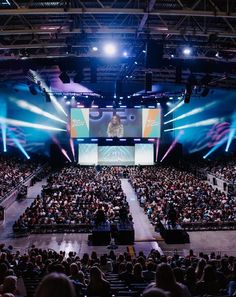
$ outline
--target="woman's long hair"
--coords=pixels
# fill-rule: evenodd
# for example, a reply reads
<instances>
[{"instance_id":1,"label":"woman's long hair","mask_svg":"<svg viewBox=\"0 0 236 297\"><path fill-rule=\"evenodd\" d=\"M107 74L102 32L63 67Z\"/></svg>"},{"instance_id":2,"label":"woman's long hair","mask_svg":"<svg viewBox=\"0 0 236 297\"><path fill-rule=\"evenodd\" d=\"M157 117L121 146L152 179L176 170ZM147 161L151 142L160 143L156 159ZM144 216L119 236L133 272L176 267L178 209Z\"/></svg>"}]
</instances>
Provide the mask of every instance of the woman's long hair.
<instances>
[{"instance_id":1,"label":"woman's long hair","mask_svg":"<svg viewBox=\"0 0 236 297\"><path fill-rule=\"evenodd\" d=\"M45 277L39 285L36 291L35 297L75 297L76 295L75 290L72 283L66 275L59 273L51 273Z\"/></svg>"},{"instance_id":2,"label":"woman's long hair","mask_svg":"<svg viewBox=\"0 0 236 297\"><path fill-rule=\"evenodd\" d=\"M181 297L181 288L179 284L177 283L173 272L171 267L167 264L165 263L163 263L157 266L156 275L156 286L161 289L165 291L170 292L171 297Z\"/></svg>"}]
</instances>

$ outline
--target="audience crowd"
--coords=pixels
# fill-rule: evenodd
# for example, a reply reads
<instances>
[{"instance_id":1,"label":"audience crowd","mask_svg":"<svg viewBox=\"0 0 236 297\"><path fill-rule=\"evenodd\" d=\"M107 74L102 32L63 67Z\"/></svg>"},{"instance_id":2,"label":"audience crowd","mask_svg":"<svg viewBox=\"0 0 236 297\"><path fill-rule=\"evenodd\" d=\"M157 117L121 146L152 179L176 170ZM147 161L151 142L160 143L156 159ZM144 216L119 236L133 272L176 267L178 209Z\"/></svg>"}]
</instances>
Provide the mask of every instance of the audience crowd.
<instances>
[{"instance_id":1,"label":"audience crowd","mask_svg":"<svg viewBox=\"0 0 236 297\"><path fill-rule=\"evenodd\" d=\"M108 167L98 171L93 167L68 167L59 172L52 174L48 179L48 184L43 188L42 197L38 196L30 206L26 210L14 224L14 228L26 228L30 230L36 225L69 225L86 224L90 225L94 223L98 225L105 222L131 221L132 217L129 213L129 206L121 187L121 182L119 176L119 172L116 168Z\"/></svg>"},{"instance_id":2,"label":"audience crowd","mask_svg":"<svg viewBox=\"0 0 236 297\"><path fill-rule=\"evenodd\" d=\"M4 197L5 195L16 188L20 184L36 170L38 165L35 163L31 161L27 160L23 160L19 158L0 155L0 202Z\"/></svg>"},{"instance_id":3,"label":"audience crowd","mask_svg":"<svg viewBox=\"0 0 236 297\"><path fill-rule=\"evenodd\" d=\"M170 256L162 255L156 250L152 250L147 256L142 252L131 254L127 252L117 254L112 250L108 253L98 256L96 252L85 254L81 257L75 252L66 253L62 251L46 250L39 249L33 246L24 254L14 250L12 246L7 247L0 245L0 297L15 296L28 296L33 293L37 297L60 297L99 296L103 297L114 296L125 296L144 296L182 297L213 295L219 295L236 296L236 259L232 256L221 256L213 253L209 255L202 253L196 256L191 249L186 257L175 253Z\"/></svg>"},{"instance_id":4,"label":"audience crowd","mask_svg":"<svg viewBox=\"0 0 236 297\"><path fill-rule=\"evenodd\" d=\"M144 209L149 218L153 224L157 224L160 220L168 223L168 210L173 207L177 213L176 216L179 224L199 222L202 223L212 222L216 223L227 222L236 222L236 201L234 197L226 194L217 189L215 189L207 183L197 178L193 174L183 171L177 170L171 167L157 167L152 166L148 167L131 167L127 169L130 181L136 192L141 205Z\"/></svg>"},{"instance_id":5,"label":"audience crowd","mask_svg":"<svg viewBox=\"0 0 236 297\"><path fill-rule=\"evenodd\" d=\"M219 178L222 179L223 179L231 183L235 183L236 181L236 160L232 160L230 161L221 163L214 166L209 166L208 170L214 175Z\"/></svg>"}]
</instances>

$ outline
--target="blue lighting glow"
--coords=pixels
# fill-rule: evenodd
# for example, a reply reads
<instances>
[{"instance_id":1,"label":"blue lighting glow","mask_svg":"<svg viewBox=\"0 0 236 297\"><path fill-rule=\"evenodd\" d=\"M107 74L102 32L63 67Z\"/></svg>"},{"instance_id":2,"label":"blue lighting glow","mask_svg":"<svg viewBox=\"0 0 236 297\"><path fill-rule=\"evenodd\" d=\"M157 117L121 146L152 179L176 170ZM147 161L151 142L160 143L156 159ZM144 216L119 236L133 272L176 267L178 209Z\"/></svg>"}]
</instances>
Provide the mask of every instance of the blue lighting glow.
<instances>
[{"instance_id":1,"label":"blue lighting glow","mask_svg":"<svg viewBox=\"0 0 236 297\"><path fill-rule=\"evenodd\" d=\"M235 134L236 130L235 132L236 129L234 128L233 127L230 131L226 147L225 152L228 152L230 146L234 138Z\"/></svg>"},{"instance_id":2,"label":"blue lighting glow","mask_svg":"<svg viewBox=\"0 0 236 297\"><path fill-rule=\"evenodd\" d=\"M202 157L205 159L214 152L221 146L226 142L228 137L225 137L223 138L212 148L211 149L207 154Z\"/></svg>"}]
</instances>

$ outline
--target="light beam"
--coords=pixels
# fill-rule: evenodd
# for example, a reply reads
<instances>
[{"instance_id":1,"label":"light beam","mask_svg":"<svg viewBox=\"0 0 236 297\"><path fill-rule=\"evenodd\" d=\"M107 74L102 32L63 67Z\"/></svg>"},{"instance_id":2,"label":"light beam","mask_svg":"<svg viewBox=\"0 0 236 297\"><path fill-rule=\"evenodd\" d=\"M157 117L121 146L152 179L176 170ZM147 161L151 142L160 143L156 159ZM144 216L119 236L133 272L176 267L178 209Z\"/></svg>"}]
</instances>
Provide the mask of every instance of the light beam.
<instances>
[{"instance_id":1,"label":"light beam","mask_svg":"<svg viewBox=\"0 0 236 297\"><path fill-rule=\"evenodd\" d=\"M72 162L67 153L65 150L66 149L61 148L61 151L64 156L70 161L68 162Z\"/></svg>"},{"instance_id":2,"label":"light beam","mask_svg":"<svg viewBox=\"0 0 236 297\"><path fill-rule=\"evenodd\" d=\"M2 138L3 144L3 151L6 152L7 152L6 137L6 124L5 123L1 123Z\"/></svg>"},{"instance_id":3,"label":"light beam","mask_svg":"<svg viewBox=\"0 0 236 297\"><path fill-rule=\"evenodd\" d=\"M73 140L74 139L70 138L70 145L72 153L74 160L75 161L76 161L75 156L75 152Z\"/></svg>"},{"instance_id":4,"label":"light beam","mask_svg":"<svg viewBox=\"0 0 236 297\"><path fill-rule=\"evenodd\" d=\"M207 154L202 157L205 159L215 151L226 142L228 137L225 137L223 138L212 148L211 149Z\"/></svg>"},{"instance_id":5,"label":"light beam","mask_svg":"<svg viewBox=\"0 0 236 297\"><path fill-rule=\"evenodd\" d=\"M179 131L179 132L175 139L170 146L164 155L160 162L164 162L163 161L169 154L174 148L176 145L181 136L184 134L184 131L183 130Z\"/></svg>"},{"instance_id":6,"label":"light beam","mask_svg":"<svg viewBox=\"0 0 236 297\"><path fill-rule=\"evenodd\" d=\"M176 110L177 109L183 105L184 105L184 100L180 102L176 105L176 106L166 113L164 116L165 117Z\"/></svg>"},{"instance_id":7,"label":"light beam","mask_svg":"<svg viewBox=\"0 0 236 297\"><path fill-rule=\"evenodd\" d=\"M29 111L33 113L38 114L53 120L66 124L67 122L50 113L45 111L38 107L23 100L17 100L14 98L11 99L15 104L21 108Z\"/></svg>"},{"instance_id":8,"label":"light beam","mask_svg":"<svg viewBox=\"0 0 236 297\"><path fill-rule=\"evenodd\" d=\"M30 157L20 142L17 138L14 132L13 132L8 129L8 133L11 138L15 144L27 159L30 159Z\"/></svg>"},{"instance_id":9,"label":"light beam","mask_svg":"<svg viewBox=\"0 0 236 297\"><path fill-rule=\"evenodd\" d=\"M234 138L236 130L235 132L235 128L232 128L230 131L226 147L225 152L228 152L230 146Z\"/></svg>"},{"instance_id":10,"label":"light beam","mask_svg":"<svg viewBox=\"0 0 236 297\"><path fill-rule=\"evenodd\" d=\"M156 143L156 154L155 159L156 157L156 163L158 160L159 149L160 143L160 138L157 138Z\"/></svg>"},{"instance_id":11,"label":"light beam","mask_svg":"<svg viewBox=\"0 0 236 297\"><path fill-rule=\"evenodd\" d=\"M211 119L205 120L189 124L173 128L169 129L165 129L164 132L174 131L176 130L180 130L190 128L203 126L207 126L216 124L220 122L220 119L218 118L213 118Z\"/></svg>"},{"instance_id":12,"label":"light beam","mask_svg":"<svg viewBox=\"0 0 236 297\"><path fill-rule=\"evenodd\" d=\"M55 107L55 108L61 112L66 116L68 116L66 112L63 108L61 104L59 103L54 95L49 92L51 91L50 89L37 72L33 70L29 70L33 77L35 82L37 83L39 81L41 85L42 89L44 89L46 93L50 96L51 101Z\"/></svg>"},{"instance_id":13,"label":"light beam","mask_svg":"<svg viewBox=\"0 0 236 297\"><path fill-rule=\"evenodd\" d=\"M164 125L178 120L183 119L190 116L200 113L213 106L217 103L215 102L213 102L203 107L196 108L188 112L181 115L166 122L164 122Z\"/></svg>"},{"instance_id":14,"label":"light beam","mask_svg":"<svg viewBox=\"0 0 236 297\"><path fill-rule=\"evenodd\" d=\"M3 123L14 126L28 127L29 128L45 130L56 131L66 131L66 129L63 129L50 126L42 125L43 124L38 124L27 122L22 121L13 119L5 118L0 117L0 121L1 125Z\"/></svg>"}]
</instances>

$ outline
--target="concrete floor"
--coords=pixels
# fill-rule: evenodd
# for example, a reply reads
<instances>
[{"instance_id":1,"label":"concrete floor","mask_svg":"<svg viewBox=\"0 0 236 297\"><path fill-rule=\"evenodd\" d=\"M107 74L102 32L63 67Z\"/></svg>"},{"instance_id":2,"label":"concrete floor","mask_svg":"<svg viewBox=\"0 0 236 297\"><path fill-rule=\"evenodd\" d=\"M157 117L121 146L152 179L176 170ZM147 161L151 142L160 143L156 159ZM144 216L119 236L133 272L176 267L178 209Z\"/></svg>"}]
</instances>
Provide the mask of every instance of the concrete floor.
<instances>
[{"instance_id":1,"label":"concrete floor","mask_svg":"<svg viewBox=\"0 0 236 297\"><path fill-rule=\"evenodd\" d=\"M135 241L134 248L136 252L143 251L147 254L153 248L160 250L167 254L172 254L176 250L183 255L187 254L191 247L197 254L200 250L209 253L212 251L223 254L225 253L236 256L236 231L215 231L189 232L190 238L190 244L172 245L167 245L154 230L143 211L143 209L139 206L136 195L127 180L122 180L122 187L127 195L134 221L135 235ZM29 187L27 198L21 201L16 201L7 209L4 223L0 227L0 243L11 244L18 250L25 252L30 246L34 245L40 248L50 248L57 251L64 250L67 252L74 250L80 255L81 255L85 252L91 253L94 249L99 255L110 250L106 247L98 246L92 246L88 245L88 234L33 234L26 237L18 238L14 238L12 231L12 226L14 222L32 202L32 200L41 192L42 186L47 182L44 180L30 188ZM116 252L123 252L127 250L127 246L119 246Z\"/></svg>"}]
</instances>

